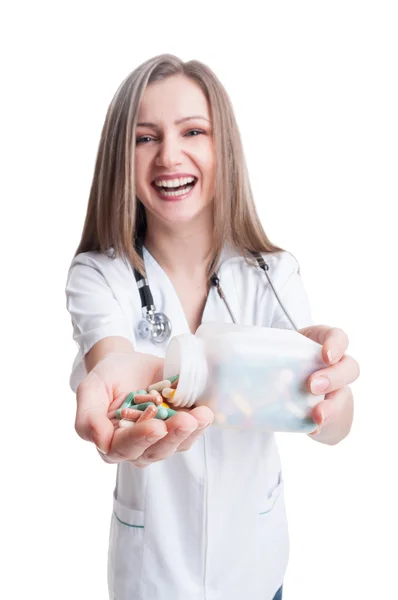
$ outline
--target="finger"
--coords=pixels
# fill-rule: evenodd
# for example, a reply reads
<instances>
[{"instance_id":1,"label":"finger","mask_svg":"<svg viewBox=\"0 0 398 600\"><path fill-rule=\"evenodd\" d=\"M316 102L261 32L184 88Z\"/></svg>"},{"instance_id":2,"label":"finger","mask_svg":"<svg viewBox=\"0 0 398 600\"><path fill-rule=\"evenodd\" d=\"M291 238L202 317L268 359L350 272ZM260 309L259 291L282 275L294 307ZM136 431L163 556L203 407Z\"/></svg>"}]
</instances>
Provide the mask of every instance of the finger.
<instances>
[{"instance_id":1,"label":"finger","mask_svg":"<svg viewBox=\"0 0 398 600\"><path fill-rule=\"evenodd\" d=\"M198 429L198 421L190 413L180 411L165 422L167 426L168 434L161 440L154 444L144 452L140 458L139 466L165 459L174 453L182 442Z\"/></svg>"},{"instance_id":2,"label":"finger","mask_svg":"<svg viewBox=\"0 0 398 600\"><path fill-rule=\"evenodd\" d=\"M198 428L180 444L177 450L178 452L183 451L188 451L197 440L214 421L214 414L208 407L203 406L201 407L196 407L190 411L190 415L195 417L198 422Z\"/></svg>"},{"instance_id":3,"label":"finger","mask_svg":"<svg viewBox=\"0 0 398 600\"><path fill-rule=\"evenodd\" d=\"M101 451L104 455L108 453L112 440L114 429L112 424L107 416L107 412L110 401L106 387L100 379L94 372L90 372L89 374L79 385L76 392L77 404L77 409L75 423L75 429L79 436L86 440L92 441Z\"/></svg>"},{"instance_id":4,"label":"finger","mask_svg":"<svg viewBox=\"0 0 398 600\"><path fill-rule=\"evenodd\" d=\"M323 343L322 352L323 360L327 363L331 364L336 364L344 355L348 347L349 343L348 335L341 329L337 328L331 328L326 335Z\"/></svg>"},{"instance_id":5,"label":"finger","mask_svg":"<svg viewBox=\"0 0 398 600\"><path fill-rule=\"evenodd\" d=\"M312 412L312 418L319 427L319 428L323 426L341 412L349 399L352 398L352 392L349 386L345 386L344 388L332 392L326 395L324 400L315 406Z\"/></svg>"},{"instance_id":6,"label":"finger","mask_svg":"<svg viewBox=\"0 0 398 600\"><path fill-rule=\"evenodd\" d=\"M348 348L349 343L349 339L346 333L340 328L323 325L316 325L301 329L298 331L303 335L322 345L322 358L326 364L334 364L340 360Z\"/></svg>"},{"instance_id":7,"label":"finger","mask_svg":"<svg viewBox=\"0 0 398 600\"><path fill-rule=\"evenodd\" d=\"M138 423L136 422L134 426L128 429L117 428L115 432L111 450L109 455L115 457L120 461L136 461L145 451L149 447L160 440L167 435L167 429L164 421L153 419L149 419Z\"/></svg>"},{"instance_id":8,"label":"finger","mask_svg":"<svg viewBox=\"0 0 398 600\"><path fill-rule=\"evenodd\" d=\"M308 387L312 394L316 395L333 392L333 391L338 390L355 381L359 375L359 365L351 356L346 355L336 364L317 371L310 376L307 383Z\"/></svg>"}]
</instances>

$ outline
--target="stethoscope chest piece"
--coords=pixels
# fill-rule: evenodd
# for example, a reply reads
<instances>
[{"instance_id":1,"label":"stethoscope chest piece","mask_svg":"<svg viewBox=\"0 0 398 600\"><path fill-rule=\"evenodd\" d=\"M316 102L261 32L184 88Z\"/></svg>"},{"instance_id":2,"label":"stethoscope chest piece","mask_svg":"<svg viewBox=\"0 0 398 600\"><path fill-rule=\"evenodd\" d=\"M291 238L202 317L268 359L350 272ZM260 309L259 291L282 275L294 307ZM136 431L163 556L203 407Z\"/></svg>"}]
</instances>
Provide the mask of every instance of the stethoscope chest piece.
<instances>
[{"instance_id":1,"label":"stethoscope chest piece","mask_svg":"<svg viewBox=\"0 0 398 600\"><path fill-rule=\"evenodd\" d=\"M160 344L166 341L171 337L172 327L169 318L163 313L152 310L147 310L145 318L140 321L137 328L138 335L141 339L148 340L152 342Z\"/></svg>"}]
</instances>

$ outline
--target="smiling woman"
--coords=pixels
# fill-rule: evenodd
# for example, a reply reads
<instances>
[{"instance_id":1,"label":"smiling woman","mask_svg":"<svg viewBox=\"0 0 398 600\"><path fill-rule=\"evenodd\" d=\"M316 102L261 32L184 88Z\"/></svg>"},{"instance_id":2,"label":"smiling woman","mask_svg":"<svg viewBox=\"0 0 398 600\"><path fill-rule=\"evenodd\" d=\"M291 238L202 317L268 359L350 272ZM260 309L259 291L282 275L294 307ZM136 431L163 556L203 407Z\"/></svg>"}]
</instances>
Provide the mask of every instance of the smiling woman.
<instances>
[{"instance_id":1,"label":"smiling woman","mask_svg":"<svg viewBox=\"0 0 398 600\"><path fill-rule=\"evenodd\" d=\"M79 350L70 380L77 393L76 431L85 439L94 442L106 463L118 463L109 551L109 594L113 600L160 600L214 597L231 600L279 600L288 558L288 537L280 460L273 432L226 430L211 426L215 417L209 407L192 404L188 410L176 408L165 421L158 419L155 408L148 405L141 419L134 408L127 427L118 427L116 416L135 389L147 400L150 386L163 378L167 336L150 339L142 325L143 307L148 313L144 327L163 312L173 325L173 335L195 333L201 323L237 323L257 327L291 328L288 312L302 335L322 345L322 356L327 367L317 372L326 400L317 404L312 417L319 429L313 438L333 445L347 435L352 421L352 398L347 385L357 377L354 360L344 356L348 341L342 331L312 324L310 308L295 258L270 242L258 218L252 195L240 137L229 97L213 72L199 61L184 62L174 56L162 55L143 63L123 81L109 107L101 137L82 238L68 274L67 301ZM280 297L264 275L268 266Z\"/></svg>"}]
</instances>

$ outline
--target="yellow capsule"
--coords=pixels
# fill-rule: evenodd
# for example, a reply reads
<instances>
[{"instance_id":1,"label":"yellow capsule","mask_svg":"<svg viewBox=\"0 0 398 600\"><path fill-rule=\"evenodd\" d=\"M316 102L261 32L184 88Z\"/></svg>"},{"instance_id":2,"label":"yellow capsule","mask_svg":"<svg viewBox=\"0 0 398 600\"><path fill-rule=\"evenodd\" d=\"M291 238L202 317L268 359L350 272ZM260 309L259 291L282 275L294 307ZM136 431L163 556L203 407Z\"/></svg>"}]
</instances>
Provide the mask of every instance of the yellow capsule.
<instances>
[{"instance_id":1,"label":"yellow capsule","mask_svg":"<svg viewBox=\"0 0 398 600\"><path fill-rule=\"evenodd\" d=\"M169 409L170 407L166 402L162 402L161 406L162 406Z\"/></svg>"},{"instance_id":2,"label":"yellow capsule","mask_svg":"<svg viewBox=\"0 0 398 600\"><path fill-rule=\"evenodd\" d=\"M172 399L175 394L176 390L169 387L167 387L162 390L162 395L163 397L168 399Z\"/></svg>"},{"instance_id":3,"label":"yellow capsule","mask_svg":"<svg viewBox=\"0 0 398 600\"><path fill-rule=\"evenodd\" d=\"M241 411L241 412L247 416L251 416L253 412L251 405L241 395L235 392L232 396L232 400L236 407L237 406Z\"/></svg>"}]
</instances>

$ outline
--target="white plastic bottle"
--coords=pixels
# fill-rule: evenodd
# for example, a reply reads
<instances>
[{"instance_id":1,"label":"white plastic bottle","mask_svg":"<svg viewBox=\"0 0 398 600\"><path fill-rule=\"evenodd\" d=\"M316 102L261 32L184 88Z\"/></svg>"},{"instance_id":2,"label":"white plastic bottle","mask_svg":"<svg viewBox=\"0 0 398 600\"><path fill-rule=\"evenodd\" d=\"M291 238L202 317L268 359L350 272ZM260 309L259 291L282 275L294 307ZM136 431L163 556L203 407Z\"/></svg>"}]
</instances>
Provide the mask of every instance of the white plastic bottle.
<instances>
[{"instance_id":1,"label":"white plastic bottle","mask_svg":"<svg viewBox=\"0 0 398 600\"><path fill-rule=\"evenodd\" d=\"M311 374L325 366L321 356L321 345L303 336L296 331L218 323L207 323L200 326L195 335L189 333L173 337L166 352L164 367L164 378L179 374L178 386L171 402L176 407L191 407L205 404L211 408L215 414L214 424L226 428L244 429L251 428L264 431L309 432L317 428L311 417L312 410L325 396L313 396L308 390L307 381Z\"/></svg>"}]
</instances>

